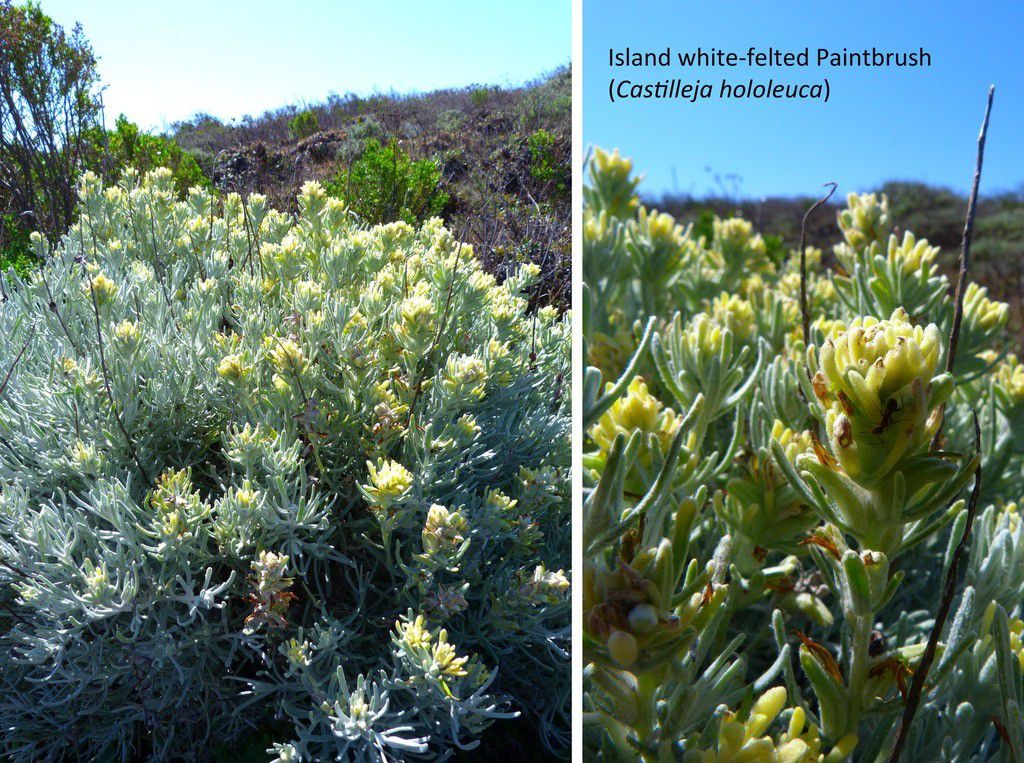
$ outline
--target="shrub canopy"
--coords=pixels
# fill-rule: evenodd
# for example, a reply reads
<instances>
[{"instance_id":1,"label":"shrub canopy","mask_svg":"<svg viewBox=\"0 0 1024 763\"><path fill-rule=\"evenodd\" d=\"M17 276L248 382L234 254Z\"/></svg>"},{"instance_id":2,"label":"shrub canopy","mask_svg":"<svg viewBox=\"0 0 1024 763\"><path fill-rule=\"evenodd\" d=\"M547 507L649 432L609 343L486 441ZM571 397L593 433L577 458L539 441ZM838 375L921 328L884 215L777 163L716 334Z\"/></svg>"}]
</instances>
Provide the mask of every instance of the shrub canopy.
<instances>
[{"instance_id":1,"label":"shrub canopy","mask_svg":"<svg viewBox=\"0 0 1024 763\"><path fill-rule=\"evenodd\" d=\"M270 209L259 195L218 199L197 187L179 202L169 169L104 189L92 173L81 180L81 216L54 252L38 234L32 242L47 264L23 281L9 280L0 313L0 353L6 360L0 410L0 748L8 758L211 757L213 738L233 746L240 738L265 737L278 760L405 758L469 746L490 722L525 710L556 745L567 728L568 558L569 323L550 308L527 314L527 293L537 273L528 267L499 285L437 219L365 228L315 183L304 186L295 218Z\"/></svg>"}]
</instances>

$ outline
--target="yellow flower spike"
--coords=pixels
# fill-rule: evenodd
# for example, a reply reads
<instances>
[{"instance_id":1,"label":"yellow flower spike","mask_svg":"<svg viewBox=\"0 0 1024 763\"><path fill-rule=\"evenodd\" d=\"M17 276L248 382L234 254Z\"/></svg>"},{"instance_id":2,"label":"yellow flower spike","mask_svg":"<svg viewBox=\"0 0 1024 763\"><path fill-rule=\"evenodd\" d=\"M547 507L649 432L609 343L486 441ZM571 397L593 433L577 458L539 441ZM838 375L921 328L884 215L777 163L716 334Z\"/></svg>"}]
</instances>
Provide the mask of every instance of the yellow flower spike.
<instances>
[{"instance_id":1,"label":"yellow flower spike","mask_svg":"<svg viewBox=\"0 0 1024 763\"><path fill-rule=\"evenodd\" d=\"M891 227L890 222L888 200L885 195L849 193L847 197L847 207L837 214L839 226L848 245L855 251L861 250L873 243L883 243Z\"/></svg>"},{"instance_id":2,"label":"yellow flower spike","mask_svg":"<svg viewBox=\"0 0 1024 763\"><path fill-rule=\"evenodd\" d=\"M229 354L222 359L217 367L217 372L220 377L230 381L237 381L243 379L249 372L249 370L243 361L241 355L237 354Z\"/></svg>"},{"instance_id":3,"label":"yellow flower spike","mask_svg":"<svg viewBox=\"0 0 1024 763\"><path fill-rule=\"evenodd\" d=\"M400 309L400 315L403 321L410 323L421 323L426 322L435 315L435 307L433 302L426 296L416 294L402 301Z\"/></svg>"},{"instance_id":4,"label":"yellow flower spike","mask_svg":"<svg viewBox=\"0 0 1024 763\"><path fill-rule=\"evenodd\" d=\"M791 462L795 460L797 456L803 453L814 453L813 438L810 431L797 432L785 426L782 421L775 419L771 431L771 438L777 440Z\"/></svg>"},{"instance_id":5,"label":"yellow flower spike","mask_svg":"<svg viewBox=\"0 0 1024 763\"><path fill-rule=\"evenodd\" d=\"M715 239L724 247L744 248L754 239L753 224L742 218L734 217L725 219L717 218L713 221L713 228Z\"/></svg>"},{"instance_id":6,"label":"yellow flower spike","mask_svg":"<svg viewBox=\"0 0 1024 763\"><path fill-rule=\"evenodd\" d=\"M303 369L305 361L304 354L302 348L294 341L290 339L274 340L270 354L271 360L278 369L295 373Z\"/></svg>"},{"instance_id":7,"label":"yellow flower spike","mask_svg":"<svg viewBox=\"0 0 1024 763\"><path fill-rule=\"evenodd\" d=\"M756 323L753 306L749 301L729 292L723 292L717 297L711 303L711 315L714 320L729 329L738 340L745 341L756 331Z\"/></svg>"},{"instance_id":8,"label":"yellow flower spike","mask_svg":"<svg viewBox=\"0 0 1024 763\"><path fill-rule=\"evenodd\" d=\"M894 234L889 236L887 251L887 257L890 263L899 266L899 271L904 275L909 275L921 271L926 275L930 276L938 269L935 260L939 252L939 247L931 246L926 239L917 240L913 234L908 231L900 242Z\"/></svg>"},{"instance_id":9,"label":"yellow flower spike","mask_svg":"<svg viewBox=\"0 0 1024 763\"><path fill-rule=\"evenodd\" d=\"M453 646L447 642L447 631L443 628L438 634L438 640L433 651L433 658L442 674L453 677L461 677L467 675L465 666L469 658L464 656L459 656Z\"/></svg>"},{"instance_id":10,"label":"yellow flower spike","mask_svg":"<svg viewBox=\"0 0 1024 763\"><path fill-rule=\"evenodd\" d=\"M727 283L738 283L749 278L752 272L767 275L775 273L775 266L767 256L767 246L760 234L756 234L750 222L738 217L722 219L716 217L713 222L713 241L709 253L716 266L725 270Z\"/></svg>"},{"instance_id":11,"label":"yellow flower spike","mask_svg":"<svg viewBox=\"0 0 1024 763\"><path fill-rule=\"evenodd\" d=\"M399 318L394 327L394 333L402 347L414 355L426 352L433 338L436 308L432 300L425 296L429 286L423 281L413 286L413 293L401 302L399 313Z\"/></svg>"},{"instance_id":12,"label":"yellow flower spike","mask_svg":"<svg viewBox=\"0 0 1024 763\"><path fill-rule=\"evenodd\" d=\"M432 641L432 634L425 626L425 619L423 615L418 615L412 622L404 623L400 621L396 622L396 628L402 639L412 649L429 648Z\"/></svg>"},{"instance_id":13,"label":"yellow flower spike","mask_svg":"<svg viewBox=\"0 0 1024 763\"><path fill-rule=\"evenodd\" d=\"M308 301L313 301L321 299L324 293L321 285L315 282L307 280L303 280L295 284L295 292L298 297Z\"/></svg>"},{"instance_id":14,"label":"yellow flower spike","mask_svg":"<svg viewBox=\"0 0 1024 763\"><path fill-rule=\"evenodd\" d=\"M137 323L127 320L119 323L115 328L114 334L117 339L127 342L137 342L141 337L141 332Z\"/></svg>"},{"instance_id":15,"label":"yellow flower spike","mask_svg":"<svg viewBox=\"0 0 1024 763\"><path fill-rule=\"evenodd\" d=\"M118 286L101 272L90 278L82 288L87 298L91 299L95 298L96 303L99 305L107 304L115 298L118 292Z\"/></svg>"},{"instance_id":16,"label":"yellow flower spike","mask_svg":"<svg viewBox=\"0 0 1024 763\"><path fill-rule=\"evenodd\" d=\"M457 511L451 512L444 506L434 504L430 508L421 534L421 538L425 555L432 555L440 551L452 551L464 541L464 535L468 529L468 523L461 513Z\"/></svg>"},{"instance_id":17,"label":"yellow flower spike","mask_svg":"<svg viewBox=\"0 0 1024 763\"><path fill-rule=\"evenodd\" d=\"M697 366L709 363L712 359L721 355L725 346L726 338L722 325L714 321L706 313L699 313L689 322L684 331L683 342L685 347L694 358Z\"/></svg>"},{"instance_id":18,"label":"yellow flower spike","mask_svg":"<svg viewBox=\"0 0 1024 763\"><path fill-rule=\"evenodd\" d=\"M768 763L819 763L822 744L817 728L807 724L805 712L799 707L793 709L785 732L776 738L766 732L786 708L787 694L785 687L776 687L767 691L756 700L746 719L742 721L734 715L726 716L721 723L714 749L688 751L686 760L692 759L714 763L737 763L741 761L754 761Z\"/></svg>"},{"instance_id":19,"label":"yellow flower spike","mask_svg":"<svg viewBox=\"0 0 1024 763\"><path fill-rule=\"evenodd\" d=\"M677 248L681 248L683 243L684 231L683 227L677 223L672 215L654 210L641 210L640 216L651 240L655 246L663 246Z\"/></svg>"},{"instance_id":20,"label":"yellow flower spike","mask_svg":"<svg viewBox=\"0 0 1024 763\"><path fill-rule=\"evenodd\" d=\"M991 331L1006 325L1009 313L1009 307L1007 303L990 300L987 296L987 288L979 286L976 282L970 282L967 286L964 296L964 309L963 320L979 331Z\"/></svg>"},{"instance_id":21,"label":"yellow flower spike","mask_svg":"<svg viewBox=\"0 0 1024 763\"><path fill-rule=\"evenodd\" d=\"M350 318L342 330L344 334L348 334L364 328L368 325L366 319L359 311L355 311Z\"/></svg>"},{"instance_id":22,"label":"yellow flower spike","mask_svg":"<svg viewBox=\"0 0 1024 763\"><path fill-rule=\"evenodd\" d=\"M449 357L443 370L442 385L447 392L457 399L469 401L480 400L485 396L488 377L485 361L477 356L467 355L454 355Z\"/></svg>"},{"instance_id":23,"label":"yellow flower spike","mask_svg":"<svg viewBox=\"0 0 1024 763\"><path fill-rule=\"evenodd\" d=\"M942 340L938 329L933 323L924 328L911 323L905 311L899 308L888 321L879 321L871 317L857 318L843 331L832 335L820 351L820 365L828 380L837 388L850 393L848 377L863 379L878 398L887 398L916 378L926 383L931 379L937 364ZM876 404L877 412L881 414L881 404Z\"/></svg>"},{"instance_id":24,"label":"yellow flower spike","mask_svg":"<svg viewBox=\"0 0 1024 763\"><path fill-rule=\"evenodd\" d=\"M595 166L598 171L611 177L617 180L626 180L632 171L632 160L621 156L618 149L608 152L600 148L595 148L593 161Z\"/></svg>"},{"instance_id":25,"label":"yellow flower spike","mask_svg":"<svg viewBox=\"0 0 1024 763\"><path fill-rule=\"evenodd\" d=\"M762 296L769 288L760 274L754 273L743 280L739 287L738 291L745 298L749 300L757 296Z\"/></svg>"},{"instance_id":26,"label":"yellow flower spike","mask_svg":"<svg viewBox=\"0 0 1024 763\"><path fill-rule=\"evenodd\" d=\"M456 425L461 435L468 438L474 438L481 430L481 429L475 417L470 414L463 414L456 423Z\"/></svg>"},{"instance_id":27,"label":"yellow flower spike","mask_svg":"<svg viewBox=\"0 0 1024 763\"><path fill-rule=\"evenodd\" d=\"M655 397L649 393L647 385L641 377L634 377L628 387L626 394L615 401L590 432L590 436L603 452L609 451L616 436L620 433L630 434L635 431L656 435L662 453L667 452L680 421L673 409L665 406ZM609 388L615 385L609 384Z\"/></svg>"},{"instance_id":28,"label":"yellow flower spike","mask_svg":"<svg viewBox=\"0 0 1024 763\"><path fill-rule=\"evenodd\" d=\"M590 170L593 187L601 198L602 206L612 217L625 218L633 214L639 205L636 190L639 180L631 177L633 168L630 160L621 156L617 149L609 153L599 148L595 148Z\"/></svg>"},{"instance_id":29,"label":"yellow flower spike","mask_svg":"<svg viewBox=\"0 0 1024 763\"><path fill-rule=\"evenodd\" d=\"M488 492L486 500L487 505L492 506L503 512L509 512L516 507L518 503L518 499L513 499L500 490L496 489Z\"/></svg>"},{"instance_id":30,"label":"yellow flower spike","mask_svg":"<svg viewBox=\"0 0 1024 763\"><path fill-rule=\"evenodd\" d=\"M994 379L997 390L1009 405L1014 409L1024 407L1024 366L1014 353L1006 356L997 366L994 373Z\"/></svg>"},{"instance_id":31,"label":"yellow flower spike","mask_svg":"<svg viewBox=\"0 0 1024 763\"><path fill-rule=\"evenodd\" d=\"M413 484L413 475L402 464L390 459L380 459L377 464L367 461L367 467L369 478L369 484L359 486L367 499L375 509L387 511L407 494Z\"/></svg>"},{"instance_id":32,"label":"yellow flower spike","mask_svg":"<svg viewBox=\"0 0 1024 763\"><path fill-rule=\"evenodd\" d=\"M925 327L912 325L903 309L897 309L889 320L879 321L871 317L855 319L844 331L833 332L818 354L819 369L813 381L815 393L826 414L825 421L832 452L849 476L867 489L874 490L899 462L926 447L939 423L938 407L953 389L949 375L934 376L942 343L938 329L933 323Z\"/></svg>"},{"instance_id":33,"label":"yellow flower spike","mask_svg":"<svg viewBox=\"0 0 1024 763\"><path fill-rule=\"evenodd\" d=\"M292 388L291 383L280 374L275 374L272 378L272 385L276 391L282 394L288 394Z\"/></svg>"}]
</instances>

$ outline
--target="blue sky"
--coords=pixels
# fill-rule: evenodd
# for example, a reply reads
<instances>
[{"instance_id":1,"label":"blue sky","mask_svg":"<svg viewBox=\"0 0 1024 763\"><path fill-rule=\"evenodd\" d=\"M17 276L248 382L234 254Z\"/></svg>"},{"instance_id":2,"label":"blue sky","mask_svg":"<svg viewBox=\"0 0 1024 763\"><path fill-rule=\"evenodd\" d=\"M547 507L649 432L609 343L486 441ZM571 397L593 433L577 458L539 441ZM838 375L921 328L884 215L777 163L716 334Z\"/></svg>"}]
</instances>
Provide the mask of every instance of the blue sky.
<instances>
[{"instance_id":1,"label":"blue sky","mask_svg":"<svg viewBox=\"0 0 1024 763\"><path fill-rule=\"evenodd\" d=\"M107 86L105 104L109 122L120 113L150 129L203 112L233 119L296 102L322 100L330 93L412 92L474 84L517 84L569 62L571 50L571 9L569 0L519 0L513 4L471 0L372 2L349 0L223 0L156 2L133 0L41 0L42 9L65 27L80 21L99 58L100 75Z\"/></svg>"},{"instance_id":2,"label":"blue sky","mask_svg":"<svg viewBox=\"0 0 1024 763\"><path fill-rule=\"evenodd\" d=\"M969 188L988 84L995 83L996 91L981 188L982 193L1018 189L1024 184L1024 66L1019 55L1024 26L1024 3L1014 0L973 3L948 0L860 0L853 2L726 0L712 4L671 0L584 0L584 143L621 149L647 177L644 187L650 194L672 189L704 196L714 185L711 173L740 175L739 195L816 195L824 182L835 180L841 193L869 188L891 178L921 180L965 191ZM685 50L699 45L746 50L748 46L787 48L831 48L928 49L932 54L932 68L895 70L872 69L829 71L832 92L830 102L608 102L608 78L627 76L608 67L608 48L638 48ZM734 80L766 79L773 73L715 69L691 72L689 76L717 83L727 71ZM792 81L821 77L814 68L781 76ZM646 73L642 77L688 76L677 68L670 74Z\"/></svg>"}]
</instances>

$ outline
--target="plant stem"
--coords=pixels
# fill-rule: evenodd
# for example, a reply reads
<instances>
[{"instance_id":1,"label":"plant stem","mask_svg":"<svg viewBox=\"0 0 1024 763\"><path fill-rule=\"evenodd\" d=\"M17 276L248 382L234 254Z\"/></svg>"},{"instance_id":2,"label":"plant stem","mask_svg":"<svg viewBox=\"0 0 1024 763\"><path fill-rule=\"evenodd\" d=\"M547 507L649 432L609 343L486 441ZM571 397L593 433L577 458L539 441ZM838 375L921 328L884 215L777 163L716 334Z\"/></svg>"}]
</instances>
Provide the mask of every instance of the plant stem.
<instances>
[{"instance_id":1,"label":"plant stem","mask_svg":"<svg viewBox=\"0 0 1024 763\"><path fill-rule=\"evenodd\" d=\"M851 648L851 654L848 684L848 688L850 699L850 707L846 727L846 733L857 733L860 716L864 709L864 691L868 675L870 640L874 614L854 615L852 619Z\"/></svg>"}]
</instances>

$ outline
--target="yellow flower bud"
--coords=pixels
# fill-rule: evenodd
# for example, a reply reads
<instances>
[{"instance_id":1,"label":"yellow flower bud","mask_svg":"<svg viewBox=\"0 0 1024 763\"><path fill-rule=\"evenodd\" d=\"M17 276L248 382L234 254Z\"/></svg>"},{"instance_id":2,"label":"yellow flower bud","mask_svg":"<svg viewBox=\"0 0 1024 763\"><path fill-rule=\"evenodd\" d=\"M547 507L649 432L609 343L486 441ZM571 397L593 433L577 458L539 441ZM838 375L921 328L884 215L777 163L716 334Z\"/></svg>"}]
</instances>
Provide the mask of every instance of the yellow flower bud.
<instances>
[{"instance_id":1,"label":"yellow flower bud","mask_svg":"<svg viewBox=\"0 0 1024 763\"><path fill-rule=\"evenodd\" d=\"M127 343L133 343L139 340L142 335L137 323L126 320L119 323L115 328L114 333L116 338Z\"/></svg>"},{"instance_id":2,"label":"yellow flower bud","mask_svg":"<svg viewBox=\"0 0 1024 763\"><path fill-rule=\"evenodd\" d=\"M846 330L833 333L821 349L814 387L820 402L826 409L826 425L833 453L851 478L870 488L877 488L878 481L891 471L903 457L916 453L927 443L939 423L930 413L950 392L945 382L933 390L932 383L940 352L941 337L934 323L924 328L911 324L903 309L897 309L889 320L879 321L871 317L855 319Z\"/></svg>"},{"instance_id":3,"label":"yellow flower bud","mask_svg":"<svg viewBox=\"0 0 1024 763\"><path fill-rule=\"evenodd\" d=\"M382 459L375 465L371 462L367 462L369 484L361 486L363 493L376 509L386 511L403 498L411 488L413 481L413 476L402 464L390 459Z\"/></svg>"},{"instance_id":4,"label":"yellow flower bud","mask_svg":"<svg viewBox=\"0 0 1024 763\"><path fill-rule=\"evenodd\" d=\"M289 339L275 341L270 352L270 356L275 366L281 369L293 372L297 372L303 368L304 360L304 354L302 348L294 341Z\"/></svg>"},{"instance_id":5,"label":"yellow flower bud","mask_svg":"<svg viewBox=\"0 0 1024 763\"><path fill-rule=\"evenodd\" d=\"M624 668L629 668L636 662L639 653L638 644L634 636L628 632L617 630L610 634L607 641L607 646L609 654L615 662Z\"/></svg>"},{"instance_id":6,"label":"yellow flower bud","mask_svg":"<svg viewBox=\"0 0 1024 763\"><path fill-rule=\"evenodd\" d=\"M83 288L83 290L87 298L94 299L98 305L103 305L108 303L114 299L118 292L118 286L101 272L90 278Z\"/></svg>"},{"instance_id":7,"label":"yellow flower bud","mask_svg":"<svg viewBox=\"0 0 1024 763\"><path fill-rule=\"evenodd\" d=\"M248 370L239 354L230 354L223 358L217 366L217 372L219 376L227 380L233 381L237 381L243 378L248 374Z\"/></svg>"},{"instance_id":8,"label":"yellow flower bud","mask_svg":"<svg viewBox=\"0 0 1024 763\"><path fill-rule=\"evenodd\" d=\"M838 213L838 223L848 245L855 251L859 251L874 243L882 243L889 232L890 226L888 198L884 195L850 193L847 198L848 207Z\"/></svg>"}]
</instances>

